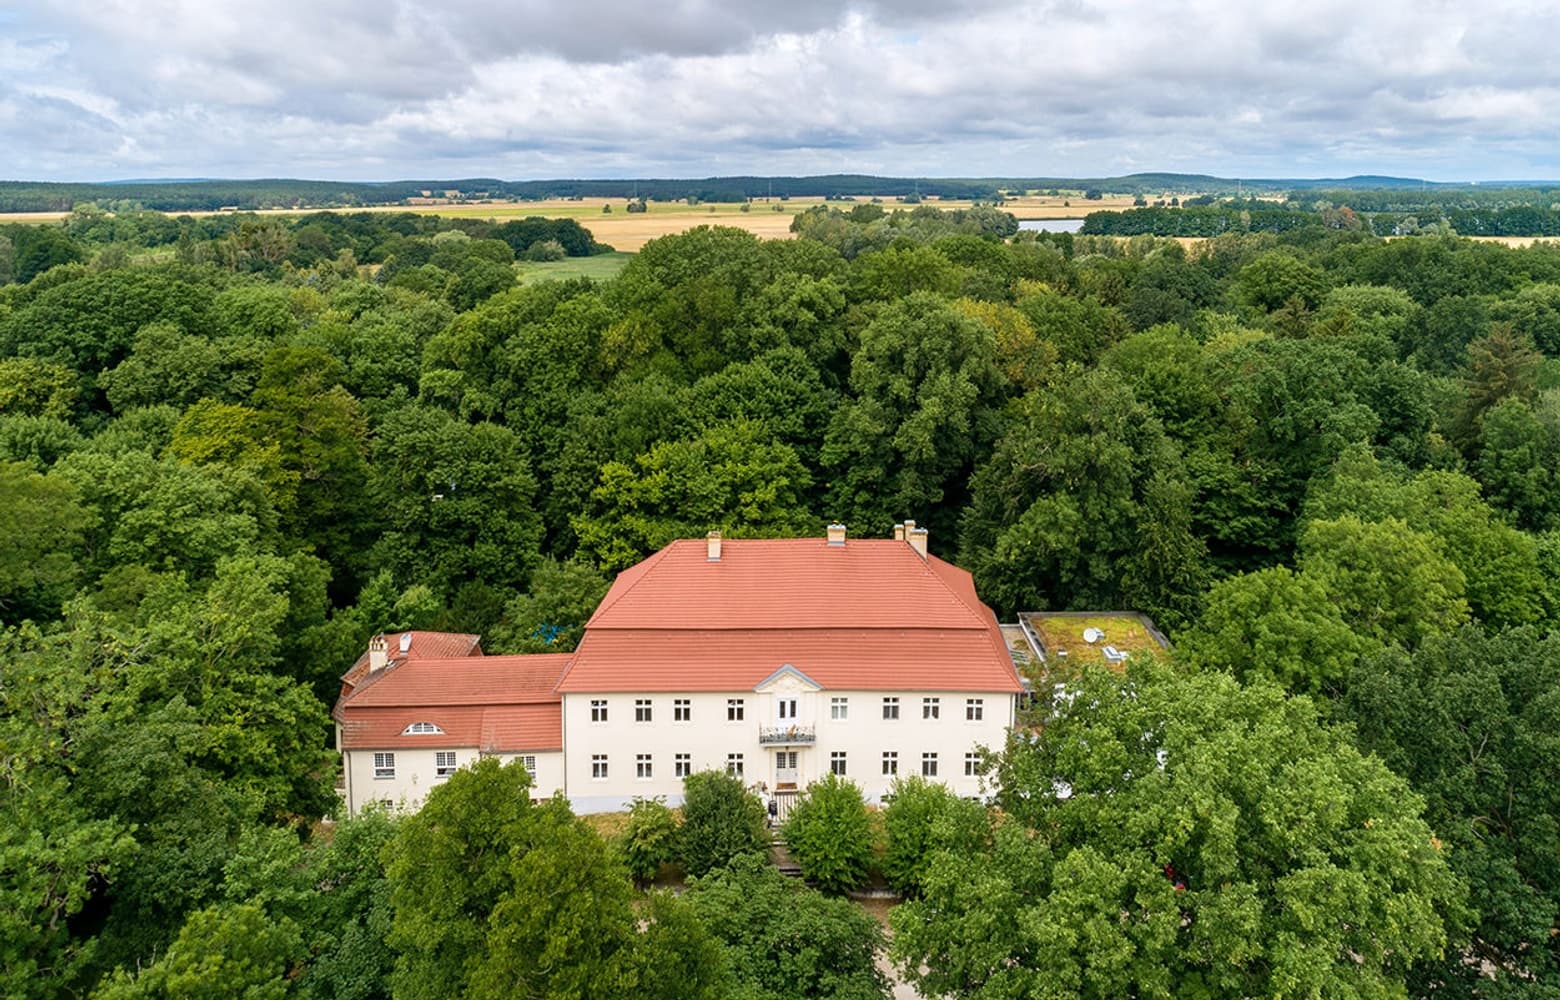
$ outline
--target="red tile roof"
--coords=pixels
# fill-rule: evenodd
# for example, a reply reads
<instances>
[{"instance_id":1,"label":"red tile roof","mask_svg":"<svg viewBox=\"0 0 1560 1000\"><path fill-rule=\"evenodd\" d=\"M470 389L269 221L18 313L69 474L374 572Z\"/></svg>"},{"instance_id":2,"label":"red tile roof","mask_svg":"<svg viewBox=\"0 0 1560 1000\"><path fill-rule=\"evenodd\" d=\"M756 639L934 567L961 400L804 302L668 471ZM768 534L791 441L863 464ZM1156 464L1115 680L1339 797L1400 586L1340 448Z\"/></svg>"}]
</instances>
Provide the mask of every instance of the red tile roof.
<instances>
[{"instance_id":1,"label":"red tile roof","mask_svg":"<svg viewBox=\"0 0 1560 1000\"><path fill-rule=\"evenodd\" d=\"M346 713L342 723L342 749L436 749L474 747L487 752L554 751L562 749L562 719L560 705L553 703L510 706L437 706L422 708L376 708L356 707ZM442 730L443 734L409 735L403 733L412 722L431 722Z\"/></svg>"},{"instance_id":2,"label":"red tile roof","mask_svg":"<svg viewBox=\"0 0 1560 1000\"><path fill-rule=\"evenodd\" d=\"M511 656L466 656L447 658L409 658L367 675L339 699L334 713L342 729L342 749L474 747L490 751L555 750L562 747L562 700L554 687L571 654L544 654ZM402 735L413 722L430 722L444 730L444 734Z\"/></svg>"},{"instance_id":3,"label":"red tile roof","mask_svg":"<svg viewBox=\"0 0 1560 1000\"><path fill-rule=\"evenodd\" d=\"M393 632L384 634L390 663L395 664L404 660L428 657L444 658L482 655L479 635L471 634L419 631ZM343 694L359 683L368 672L369 658L366 649L342 677ZM404 635L411 637L405 653L400 652Z\"/></svg>"},{"instance_id":4,"label":"red tile roof","mask_svg":"<svg viewBox=\"0 0 1560 1000\"><path fill-rule=\"evenodd\" d=\"M1011 692L1021 689L993 614L978 600L969 574L935 557L923 558L902 540L857 539L834 547L821 539L723 540L721 560L709 561L704 540L677 541L621 575L586 626L585 636L558 688L562 692L741 690L752 688L784 663L790 663L824 686L838 690L955 690Z\"/></svg>"}]
</instances>

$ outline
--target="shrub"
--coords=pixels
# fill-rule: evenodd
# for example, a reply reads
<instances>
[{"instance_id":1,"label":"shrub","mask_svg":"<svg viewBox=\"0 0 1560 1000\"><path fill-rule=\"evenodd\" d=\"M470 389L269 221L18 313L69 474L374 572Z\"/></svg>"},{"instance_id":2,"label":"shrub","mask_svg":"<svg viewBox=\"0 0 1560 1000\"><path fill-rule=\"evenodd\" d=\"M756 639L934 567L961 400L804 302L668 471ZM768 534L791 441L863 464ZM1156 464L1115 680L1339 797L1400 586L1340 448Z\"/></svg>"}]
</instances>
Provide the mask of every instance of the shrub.
<instances>
[{"instance_id":1,"label":"shrub","mask_svg":"<svg viewBox=\"0 0 1560 1000\"><path fill-rule=\"evenodd\" d=\"M567 252L562 243L554 239L548 239L535 242L525 250L522 256L524 260L536 262L548 262L562 260L567 256Z\"/></svg>"},{"instance_id":2,"label":"shrub","mask_svg":"<svg viewBox=\"0 0 1560 1000\"><path fill-rule=\"evenodd\" d=\"M739 855L764 851L767 845L766 816L762 803L745 789L739 778L715 771L704 771L685 779L684 820L677 839L677 855L687 874L701 876L714 869L724 867Z\"/></svg>"},{"instance_id":3,"label":"shrub","mask_svg":"<svg viewBox=\"0 0 1560 1000\"><path fill-rule=\"evenodd\" d=\"M642 887L654 879L662 864L672 861L675 851L678 828L676 818L660 797L649 799L636 797L630 807L627 825L619 842L621 853L626 866L637 884Z\"/></svg>"},{"instance_id":4,"label":"shrub","mask_svg":"<svg viewBox=\"0 0 1560 1000\"><path fill-rule=\"evenodd\" d=\"M871 826L862 793L854 783L831 773L811 785L792 811L783 831L789 851L807 877L826 893L840 895L865 883L872 852Z\"/></svg>"},{"instance_id":5,"label":"shrub","mask_svg":"<svg viewBox=\"0 0 1560 1000\"><path fill-rule=\"evenodd\" d=\"M989 820L985 808L977 803L959 799L944 785L915 776L894 781L891 791L892 800L884 815L886 846L883 869L890 886L904 896L919 896L932 851L941 848L976 850L989 838Z\"/></svg>"}]
</instances>

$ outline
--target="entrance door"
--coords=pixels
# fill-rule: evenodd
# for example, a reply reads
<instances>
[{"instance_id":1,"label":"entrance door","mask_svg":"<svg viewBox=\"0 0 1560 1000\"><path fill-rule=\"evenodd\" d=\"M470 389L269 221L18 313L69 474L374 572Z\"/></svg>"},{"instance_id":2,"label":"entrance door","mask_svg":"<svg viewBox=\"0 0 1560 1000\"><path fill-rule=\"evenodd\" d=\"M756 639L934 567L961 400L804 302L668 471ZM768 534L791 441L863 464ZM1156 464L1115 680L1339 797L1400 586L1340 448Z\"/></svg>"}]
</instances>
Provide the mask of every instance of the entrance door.
<instances>
[{"instance_id":1,"label":"entrance door","mask_svg":"<svg viewBox=\"0 0 1560 1000\"><path fill-rule=\"evenodd\" d=\"M798 780L798 752L793 750L780 750L775 752L775 787L794 786Z\"/></svg>"}]
</instances>

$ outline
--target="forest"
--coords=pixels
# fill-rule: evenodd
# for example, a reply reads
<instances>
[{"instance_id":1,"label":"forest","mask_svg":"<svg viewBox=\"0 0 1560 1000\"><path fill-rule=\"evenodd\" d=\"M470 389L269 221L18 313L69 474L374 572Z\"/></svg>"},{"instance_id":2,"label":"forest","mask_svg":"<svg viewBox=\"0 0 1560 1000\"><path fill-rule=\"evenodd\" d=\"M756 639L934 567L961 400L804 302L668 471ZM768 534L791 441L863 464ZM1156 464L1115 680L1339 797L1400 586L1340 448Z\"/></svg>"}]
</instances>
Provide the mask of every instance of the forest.
<instances>
[{"instance_id":1,"label":"forest","mask_svg":"<svg viewBox=\"0 0 1560 1000\"><path fill-rule=\"evenodd\" d=\"M486 222L393 214L186 217L80 210L58 225L0 227L0 994L21 997L885 997L876 948L928 996L1560 998L1560 373L1560 248L1507 248L1438 234L1385 241L1358 227L1225 232L1203 242L1020 232L1005 212L811 208L783 241L710 226L652 241L613 280L516 283L516 259L595 253L591 235L573 222ZM931 551L967 569L999 617L1034 609L1134 609L1150 614L1175 642L1162 661L1046 679L1023 727L989 754L990 807L907 786L882 813L826 782L787 831L814 889L751 860L765 836L751 796L701 775L677 815L651 801L608 830L526 795L524 771L487 762L448 781L416 817L337 818L329 709L342 674L378 629L481 632L487 652L568 650L614 574L677 537L817 535L832 520L879 538L908 516L930 529ZM838 894L871 878L897 889L890 939ZM669 869L689 877L682 896L653 888Z\"/></svg>"}]
</instances>

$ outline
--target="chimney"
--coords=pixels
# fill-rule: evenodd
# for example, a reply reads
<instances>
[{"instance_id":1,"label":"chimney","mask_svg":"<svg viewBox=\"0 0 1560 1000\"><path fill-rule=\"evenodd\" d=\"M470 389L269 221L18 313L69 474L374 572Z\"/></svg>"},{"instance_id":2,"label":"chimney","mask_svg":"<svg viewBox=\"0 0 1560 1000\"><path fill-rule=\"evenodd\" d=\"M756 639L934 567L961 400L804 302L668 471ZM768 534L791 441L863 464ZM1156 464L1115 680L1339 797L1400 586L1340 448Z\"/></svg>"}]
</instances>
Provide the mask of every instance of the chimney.
<instances>
[{"instance_id":1,"label":"chimney","mask_svg":"<svg viewBox=\"0 0 1560 1000\"><path fill-rule=\"evenodd\" d=\"M378 634L371 638L368 647L369 667L370 673L384 669L388 662L387 642L383 634Z\"/></svg>"},{"instance_id":2,"label":"chimney","mask_svg":"<svg viewBox=\"0 0 1560 1000\"><path fill-rule=\"evenodd\" d=\"M895 524L893 538L897 541L905 541L905 526L903 522Z\"/></svg>"},{"instance_id":3,"label":"chimney","mask_svg":"<svg viewBox=\"0 0 1560 1000\"><path fill-rule=\"evenodd\" d=\"M827 537L827 544L831 546L844 546L846 541L846 526L841 523L831 523L826 527Z\"/></svg>"},{"instance_id":4,"label":"chimney","mask_svg":"<svg viewBox=\"0 0 1560 1000\"><path fill-rule=\"evenodd\" d=\"M707 532L706 538L707 548L707 561L714 562L720 561L721 557L721 533L717 530Z\"/></svg>"},{"instance_id":5,"label":"chimney","mask_svg":"<svg viewBox=\"0 0 1560 1000\"><path fill-rule=\"evenodd\" d=\"M914 550L924 559L928 556L928 530L924 528L907 529L907 539Z\"/></svg>"}]
</instances>

